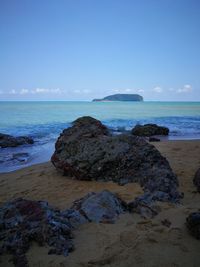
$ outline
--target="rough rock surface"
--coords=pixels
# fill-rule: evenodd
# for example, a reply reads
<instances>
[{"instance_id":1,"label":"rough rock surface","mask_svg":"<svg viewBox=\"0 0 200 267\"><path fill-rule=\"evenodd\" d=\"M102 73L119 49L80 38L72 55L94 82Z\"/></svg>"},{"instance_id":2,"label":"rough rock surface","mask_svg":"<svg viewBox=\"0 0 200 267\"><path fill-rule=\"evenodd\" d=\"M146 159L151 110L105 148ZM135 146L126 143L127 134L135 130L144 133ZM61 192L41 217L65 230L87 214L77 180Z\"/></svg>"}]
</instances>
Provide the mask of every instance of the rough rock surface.
<instances>
[{"instance_id":1,"label":"rough rock surface","mask_svg":"<svg viewBox=\"0 0 200 267\"><path fill-rule=\"evenodd\" d=\"M156 124L147 124L143 125L137 125L133 128L131 132L133 135L140 136L145 136L162 135L168 135L169 133L169 129L166 127L159 126Z\"/></svg>"},{"instance_id":2,"label":"rough rock surface","mask_svg":"<svg viewBox=\"0 0 200 267\"><path fill-rule=\"evenodd\" d=\"M0 248L0 254L5 253L9 253L13 255L13 261L16 266L28 266L25 254L29 247L31 241L35 241L40 245L48 244L52 248L49 252L49 254L53 253L66 255L73 250L72 236L71 229L72 227L69 220L60 211L50 207L47 202L41 201L34 201L22 199L18 199L14 201L8 202L0 209L0 238L2 246Z\"/></svg>"},{"instance_id":3,"label":"rough rock surface","mask_svg":"<svg viewBox=\"0 0 200 267\"><path fill-rule=\"evenodd\" d=\"M200 194L200 167L195 174L193 181L194 184L197 188L197 190Z\"/></svg>"},{"instance_id":4,"label":"rough rock surface","mask_svg":"<svg viewBox=\"0 0 200 267\"><path fill-rule=\"evenodd\" d=\"M52 162L57 169L62 171L65 175L73 176L81 180L100 180L109 181L111 180L120 184L125 184L131 182L139 182L144 189L145 192L153 194L157 192L162 192L167 195L167 199L170 201L174 201L178 200L180 196L177 192L178 181L168 162L155 147L147 142L142 138L131 135L125 134L114 136L110 136L108 129L97 120L90 117L83 117L76 120L70 128L64 130L58 139L55 146L55 151L51 159Z\"/></svg>"},{"instance_id":5,"label":"rough rock surface","mask_svg":"<svg viewBox=\"0 0 200 267\"><path fill-rule=\"evenodd\" d=\"M49 206L47 202L41 201L34 201L23 199L18 199L6 203L0 210L0 255L4 253L9 253L13 255L13 263L17 266L28 266L27 260L25 254L29 248L31 242L34 241L41 245L48 245L53 248L49 250L49 254L55 254L67 256L74 248L72 238L72 230L82 224L90 222L114 223L120 213L123 213L126 209L126 204L114 194L106 190L99 193L90 193L84 197L74 202L73 207L62 212Z\"/></svg>"},{"instance_id":6,"label":"rough rock surface","mask_svg":"<svg viewBox=\"0 0 200 267\"><path fill-rule=\"evenodd\" d=\"M186 222L187 228L188 228L190 232L195 238L200 239L200 212L196 212L192 213L187 217Z\"/></svg>"},{"instance_id":7,"label":"rough rock surface","mask_svg":"<svg viewBox=\"0 0 200 267\"><path fill-rule=\"evenodd\" d=\"M74 209L78 211L89 221L93 221L99 223L114 223L117 218L119 214L123 213L126 209L126 204L114 194L106 190L103 191L99 193L94 193L92 192L87 195L84 197L74 202L72 209Z\"/></svg>"},{"instance_id":8,"label":"rough rock surface","mask_svg":"<svg viewBox=\"0 0 200 267\"><path fill-rule=\"evenodd\" d=\"M33 144L34 142L34 140L32 138L24 136L15 137L10 135L0 133L0 147L2 148L11 147L15 147L20 145L29 144Z\"/></svg>"}]
</instances>

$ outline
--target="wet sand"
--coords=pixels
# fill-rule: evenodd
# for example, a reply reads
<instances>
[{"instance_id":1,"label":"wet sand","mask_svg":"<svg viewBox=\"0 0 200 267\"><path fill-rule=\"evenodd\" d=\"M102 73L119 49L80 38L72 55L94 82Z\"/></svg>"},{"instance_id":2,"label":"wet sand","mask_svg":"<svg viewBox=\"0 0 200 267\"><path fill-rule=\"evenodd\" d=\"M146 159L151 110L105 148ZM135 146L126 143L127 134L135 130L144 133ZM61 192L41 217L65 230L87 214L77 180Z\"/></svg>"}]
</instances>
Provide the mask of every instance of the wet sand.
<instances>
[{"instance_id":1,"label":"wet sand","mask_svg":"<svg viewBox=\"0 0 200 267\"><path fill-rule=\"evenodd\" d=\"M185 196L180 205L175 205L167 203L158 203L161 207L161 211L158 216L152 219L144 219L136 214L124 214L119 217L115 224L101 224L89 223L81 226L78 230L74 231L74 235L75 251L71 253L68 257L52 255L48 255L48 247L41 247L33 243L27 254L30 267L84 267L101 266L124 267L141 266L154 267L189 266L200 267L200 241L193 238L188 232L185 225L185 220L188 214L200 208L200 194L197 193L192 181L194 174L200 166L200 140L192 140L190 141L163 141L154 144L169 161L172 168L178 177L180 185L180 191L184 192ZM62 209L69 208L74 200L83 196L91 191L99 191L106 189L119 194L121 198L127 201L131 200L143 192L138 184L130 184L123 186L119 186L111 182L106 183L102 182L78 181L68 177L61 176L49 162L29 167L9 173L0 175L0 205L6 201L20 197L36 200L46 200L53 206ZM8 261L10 256L2 256L0 266L14 266ZM165 226L161 223L164 219L168 219L171 223L170 227Z\"/></svg>"}]
</instances>

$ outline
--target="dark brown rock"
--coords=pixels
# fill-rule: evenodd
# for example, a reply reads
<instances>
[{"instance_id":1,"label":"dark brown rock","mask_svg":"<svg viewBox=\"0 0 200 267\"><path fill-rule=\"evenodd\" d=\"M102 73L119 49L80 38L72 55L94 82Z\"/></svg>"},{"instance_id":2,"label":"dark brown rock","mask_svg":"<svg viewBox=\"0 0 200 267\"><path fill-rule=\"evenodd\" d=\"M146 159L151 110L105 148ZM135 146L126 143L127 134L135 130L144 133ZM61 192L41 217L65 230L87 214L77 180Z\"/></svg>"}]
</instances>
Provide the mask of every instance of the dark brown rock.
<instances>
[{"instance_id":1,"label":"dark brown rock","mask_svg":"<svg viewBox=\"0 0 200 267\"><path fill-rule=\"evenodd\" d=\"M115 136L111 136L107 128L98 121L90 117L84 117L76 120L70 128L64 130L58 139L55 146L55 151L51 159L52 162L57 169L63 172L64 175L73 176L81 180L94 180L113 181L121 184L125 184L131 182L139 182L141 186L143 186L145 191L153 193L158 191L166 193L168 201L180 198L177 192L178 181L177 178L170 167L168 162L153 145L151 145L142 138L131 135L124 134Z\"/></svg>"},{"instance_id":2,"label":"dark brown rock","mask_svg":"<svg viewBox=\"0 0 200 267\"><path fill-rule=\"evenodd\" d=\"M196 187L198 192L200 193L200 167L196 172L194 177L193 182Z\"/></svg>"},{"instance_id":3,"label":"dark brown rock","mask_svg":"<svg viewBox=\"0 0 200 267\"><path fill-rule=\"evenodd\" d=\"M29 144L33 144L34 142L35 141L31 138L26 136L22 136L16 137L9 135L0 133L0 147L2 148L11 147L15 147L20 145Z\"/></svg>"},{"instance_id":4,"label":"dark brown rock","mask_svg":"<svg viewBox=\"0 0 200 267\"><path fill-rule=\"evenodd\" d=\"M192 213L187 217L186 222L187 227L190 232L196 239L200 239L200 212L194 212Z\"/></svg>"},{"instance_id":5,"label":"dark brown rock","mask_svg":"<svg viewBox=\"0 0 200 267\"><path fill-rule=\"evenodd\" d=\"M147 124L143 125L137 125L133 128L131 132L133 135L140 136L145 136L162 135L168 135L169 133L169 129L166 127L159 126L155 124Z\"/></svg>"}]
</instances>

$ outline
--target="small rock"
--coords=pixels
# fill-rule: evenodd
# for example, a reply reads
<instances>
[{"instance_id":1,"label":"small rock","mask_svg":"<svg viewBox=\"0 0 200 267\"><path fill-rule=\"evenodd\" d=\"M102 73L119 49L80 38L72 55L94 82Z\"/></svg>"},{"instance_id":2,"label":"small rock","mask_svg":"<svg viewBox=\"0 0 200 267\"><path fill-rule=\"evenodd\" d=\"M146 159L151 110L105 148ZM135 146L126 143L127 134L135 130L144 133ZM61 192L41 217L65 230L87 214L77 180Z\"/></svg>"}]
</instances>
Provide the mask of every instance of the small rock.
<instances>
[{"instance_id":1,"label":"small rock","mask_svg":"<svg viewBox=\"0 0 200 267\"><path fill-rule=\"evenodd\" d=\"M196 171L193 181L194 184L197 188L197 190L200 194L200 168Z\"/></svg>"},{"instance_id":2,"label":"small rock","mask_svg":"<svg viewBox=\"0 0 200 267\"><path fill-rule=\"evenodd\" d=\"M145 136L162 135L168 135L169 133L169 129L167 127L159 126L156 124L146 124L144 125L137 125L133 128L131 132L132 132L133 135L140 136Z\"/></svg>"},{"instance_id":3,"label":"small rock","mask_svg":"<svg viewBox=\"0 0 200 267\"><path fill-rule=\"evenodd\" d=\"M31 138L26 136L22 136L16 137L9 135L0 133L0 146L1 148L12 147L16 147L20 145L29 144L33 144L34 142L35 141Z\"/></svg>"},{"instance_id":4,"label":"small rock","mask_svg":"<svg viewBox=\"0 0 200 267\"><path fill-rule=\"evenodd\" d=\"M197 239L200 239L200 212L195 212L193 213L192 213L187 217L186 222L187 227L192 235Z\"/></svg>"},{"instance_id":5,"label":"small rock","mask_svg":"<svg viewBox=\"0 0 200 267\"><path fill-rule=\"evenodd\" d=\"M72 207L72 209L79 211L79 213L83 215L89 221L105 223L114 223L118 216L120 214L124 212L126 208L126 204L114 194L106 190L103 191L99 193L94 193L92 192L80 199L75 201Z\"/></svg>"}]
</instances>

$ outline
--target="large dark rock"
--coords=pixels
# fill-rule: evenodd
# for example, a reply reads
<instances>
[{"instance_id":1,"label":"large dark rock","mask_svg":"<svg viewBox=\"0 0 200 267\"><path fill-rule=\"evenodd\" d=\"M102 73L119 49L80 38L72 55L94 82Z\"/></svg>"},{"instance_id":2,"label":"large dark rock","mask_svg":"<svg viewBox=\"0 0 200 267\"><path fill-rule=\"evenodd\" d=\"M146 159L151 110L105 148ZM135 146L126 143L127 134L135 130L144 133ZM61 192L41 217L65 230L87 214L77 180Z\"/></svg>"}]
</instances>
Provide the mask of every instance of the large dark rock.
<instances>
[{"instance_id":1,"label":"large dark rock","mask_svg":"<svg viewBox=\"0 0 200 267\"><path fill-rule=\"evenodd\" d=\"M145 136L162 135L168 135L169 133L169 129L166 127L159 126L155 124L146 124L144 125L137 125L133 128L131 132L132 132L133 135L140 136Z\"/></svg>"},{"instance_id":2,"label":"large dark rock","mask_svg":"<svg viewBox=\"0 0 200 267\"><path fill-rule=\"evenodd\" d=\"M192 213L187 217L186 222L187 228L188 228L190 232L195 238L200 239L200 212L196 212Z\"/></svg>"},{"instance_id":3,"label":"large dark rock","mask_svg":"<svg viewBox=\"0 0 200 267\"><path fill-rule=\"evenodd\" d=\"M200 194L200 168L196 171L193 181L194 184L197 188L197 190Z\"/></svg>"},{"instance_id":4,"label":"large dark rock","mask_svg":"<svg viewBox=\"0 0 200 267\"><path fill-rule=\"evenodd\" d=\"M153 193L157 191L167 193L169 201L174 200L179 198L177 191L178 182L177 178L170 167L168 162L153 145L151 145L142 138L131 135L123 135L111 136L105 126L101 124L101 122L89 117L84 117L77 120L73 123L73 126L63 131L56 143L54 153L51 160L55 167L66 175L75 177L81 180L94 180L113 181L122 184L133 182L139 182L142 187L144 187L145 192L149 192Z\"/></svg>"},{"instance_id":5,"label":"large dark rock","mask_svg":"<svg viewBox=\"0 0 200 267\"><path fill-rule=\"evenodd\" d=\"M34 142L35 141L31 138L26 136L22 136L16 137L9 135L0 133L0 147L2 148L11 147L15 147L20 145L29 144L33 144Z\"/></svg>"},{"instance_id":6,"label":"large dark rock","mask_svg":"<svg viewBox=\"0 0 200 267\"><path fill-rule=\"evenodd\" d=\"M99 222L104 223L114 223L117 218L119 214L123 213L126 209L126 204L114 194L106 190L103 191L99 193L94 193L92 192L87 195L84 197L74 202L72 209L78 210L80 214L84 215L85 218L89 221L93 221L99 223Z\"/></svg>"}]
</instances>

